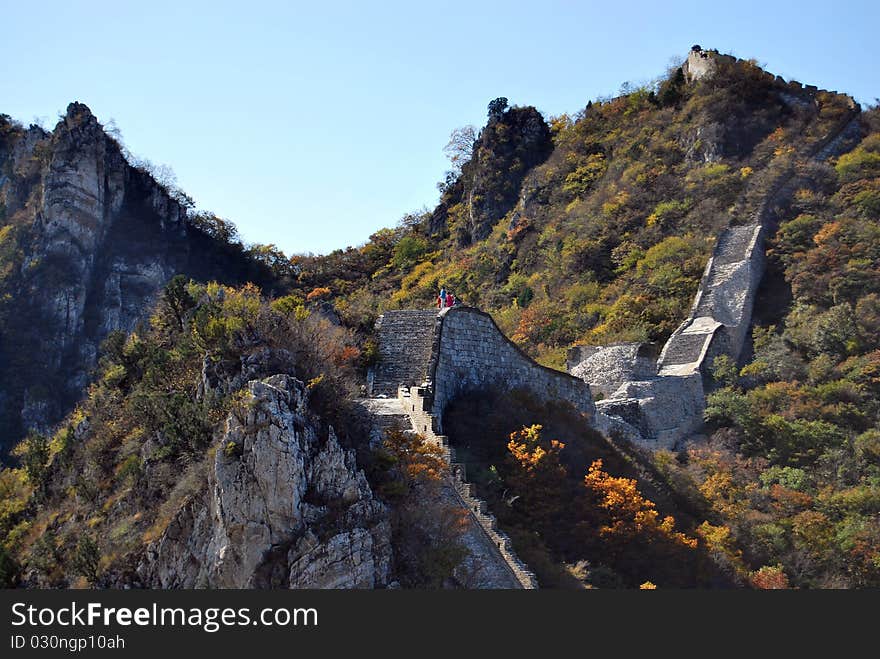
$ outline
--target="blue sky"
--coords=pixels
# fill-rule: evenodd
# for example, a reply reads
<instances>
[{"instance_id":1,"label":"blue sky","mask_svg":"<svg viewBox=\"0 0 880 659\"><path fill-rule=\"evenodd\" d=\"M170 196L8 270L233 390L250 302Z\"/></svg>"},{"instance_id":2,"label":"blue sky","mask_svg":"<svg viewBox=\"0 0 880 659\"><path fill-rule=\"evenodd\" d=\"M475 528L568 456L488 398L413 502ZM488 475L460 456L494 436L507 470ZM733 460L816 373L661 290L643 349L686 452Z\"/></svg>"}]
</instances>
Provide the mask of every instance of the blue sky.
<instances>
[{"instance_id":1,"label":"blue sky","mask_svg":"<svg viewBox=\"0 0 880 659\"><path fill-rule=\"evenodd\" d=\"M645 82L663 73L673 56L683 57L693 43L756 59L775 74L851 94L866 104L880 96L880 75L876 45L880 3L866 0L691 2L565 2L560 0L488 2L299 2L65 1L0 0L4 26L0 49L0 111L29 124L35 117L52 126L69 101L85 101L103 123L115 119L132 153L172 166L180 184L199 205L236 222L246 242L275 243L288 253L321 252L364 242L376 228L394 225L404 213L437 203L436 185L448 166L442 151L452 129L467 124L482 125L490 99L506 95L512 104L534 105L547 115L575 112L595 97L615 94L623 81Z\"/></svg>"}]
</instances>

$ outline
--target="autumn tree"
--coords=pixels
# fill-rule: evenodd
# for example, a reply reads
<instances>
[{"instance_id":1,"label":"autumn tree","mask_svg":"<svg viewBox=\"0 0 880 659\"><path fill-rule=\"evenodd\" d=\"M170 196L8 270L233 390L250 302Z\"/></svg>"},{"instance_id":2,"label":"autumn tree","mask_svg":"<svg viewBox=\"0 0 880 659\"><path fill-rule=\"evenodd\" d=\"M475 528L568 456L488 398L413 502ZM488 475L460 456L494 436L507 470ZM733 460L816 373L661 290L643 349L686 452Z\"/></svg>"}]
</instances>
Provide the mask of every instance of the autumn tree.
<instances>
[{"instance_id":1,"label":"autumn tree","mask_svg":"<svg viewBox=\"0 0 880 659\"><path fill-rule=\"evenodd\" d=\"M46 474L50 455L48 438L37 432L31 431L23 442L14 450L14 454L20 457L30 483L36 487L40 487Z\"/></svg>"},{"instance_id":2,"label":"autumn tree","mask_svg":"<svg viewBox=\"0 0 880 659\"><path fill-rule=\"evenodd\" d=\"M488 106L488 116L490 121L499 119L504 113L508 106L508 99L505 97L498 97L490 102Z\"/></svg>"},{"instance_id":3,"label":"autumn tree","mask_svg":"<svg viewBox=\"0 0 880 659\"><path fill-rule=\"evenodd\" d=\"M80 538L75 549L72 557L71 566L75 573L83 577L92 585L94 585L98 577L101 554L98 546L92 537L87 534L83 534Z\"/></svg>"},{"instance_id":4,"label":"autumn tree","mask_svg":"<svg viewBox=\"0 0 880 659\"><path fill-rule=\"evenodd\" d=\"M280 278L288 276L295 276L295 271L294 266L290 259L285 255L283 251L273 244L253 244L248 247L246 251L247 255L255 261L262 264L272 272L273 276Z\"/></svg>"},{"instance_id":5,"label":"autumn tree","mask_svg":"<svg viewBox=\"0 0 880 659\"><path fill-rule=\"evenodd\" d=\"M750 582L753 587L757 589L785 589L790 588L788 579L780 564L775 566L764 566L750 575Z\"/></svg>"},{"instance_id":6,"label":"autumn tree","mask_svg":"<svg viewBox=\"0 0 880 659\"><path fill-rule=\"evenodd\" d=\"M188 289L189 279L182 275L176 275L166 286L161 296L156 319L161 327L173 327L175 331L184 331L184 316L197 305Z\"/></svg>"},{"instance_id":7,"label":"autumn tree","mask_svg":"<svg viewBox=\"0 0 880 659\"><path fill-rule=\"evenodd\" d=\"M644 565L651 565L655 573L658 568L668 571L667 579L678 577L676 566L692 562L698 540L675 530L675 519L670 516L661 517L654 503L639 492L636 480L612 476L603 470L602 460L594 460L583 481L584 489L581 502L582 520L578 527L580 537L596 546L597 535L601 543L598 547L614 569L632 579L640 579L650 575L643 574ZM649 576L660 578L665 575L653 574Z\"/></svg>"},{"instance_id":8,"label":"autumn tree","mask_svg":"<svg viewBox=\"0 0 880 659\"><path fill-rule=\"evenodd\" d=\"M452 165L453 174L456 176L461 173L462 166L471 158L477 137L476 128L472 125L466 125L452 131L448 142L443 150Z\"/></svg>"},{"instance_id":9,"label":"autumn tree","mask_svg":"<svg viewBox=\"0 0 880 659\"><path fill-rule=\"evenodd\" d=\"M639 493L636 480L632 479L612 476L602 470L602 460L595 460L584 479L584 485L591 499L595 499L601 509L607 511L608 521L599 528L601 534L625 542L644 535L652 539L665 539L676 545L692 549L697 546L697 540L674 530L675 520L670 515L661 518L654 503Z\"/></svg>"},{"instance_id":10,"label":"autumn tree","mask_svg":"<svg viewBox=\"0 0 880 659\"><path fill-rule=\"evenodd\" d=\"M419 588L440 588L456 578L456 572L468 552L461 539L468 525L467 513L459 506L452 506L443 498L441 485L446 468L440 449L419 434L392 429L387 432L383 447L375 455L380 495L395 502L392 518L392 530L399 578L403 586Z\"/></svg>"},{"instance_id":11,"label":"autumn tree","mask_svg":"<svg viewBox=\"0 0 880 659\"><path fill-rule=\"evenodd\" d=\"M194 214L188 218L191 225L215 239L224 243L231 244L239 243L240 238L238 230L234 223L228 220L225 220L209 212L200 212Z\"/></svg>"},{"instance_id":12,"label":"autumn tree","mask_svg":"<svg viewBox=\"0 0 880 659\"><path fill-rule=\"evenodd\" d=\"M507 447L509 452L509 462L512 468L507 483L513 496L518 497L517 506L536 528L542 528L545 532L557 527L562 523L561 517L568 501L567 470L561 461L561 453L565 445L557 440L546 440L541 435L542 425L536 424L511 433Z\"/></svg>"}]
</instances>

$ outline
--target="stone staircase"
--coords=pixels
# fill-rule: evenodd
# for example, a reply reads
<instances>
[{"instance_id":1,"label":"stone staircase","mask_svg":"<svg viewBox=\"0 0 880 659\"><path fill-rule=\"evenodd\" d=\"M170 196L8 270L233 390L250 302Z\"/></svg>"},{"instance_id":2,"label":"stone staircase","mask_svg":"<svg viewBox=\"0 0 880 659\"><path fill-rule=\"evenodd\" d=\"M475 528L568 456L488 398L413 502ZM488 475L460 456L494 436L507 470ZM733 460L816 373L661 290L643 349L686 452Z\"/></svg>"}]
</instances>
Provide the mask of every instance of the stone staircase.
<instances>
[{"instance_id":1,"label":"stone staircase","mask_svg":"<svg viewBox=\"0 0 880 659\"><path fill-rule=\"evenodd\" d=\"M662 364L665 366L689 364L697 362L701 356L708 334L700 333L681 333L675 337L676 341L670 341L667 347Z\"/></svg>"},{"instance_id":2,"label":"stone staircase","mask_svg":"<svg viewBox=\"0 0 880 659\"><path fill-rule=\"evenodd\" d=\"M504 574L498 574L496 578L502 583L509 581L510 585L506 586L527 589L535 589L539 588L536 576L516 554L509 537L498 527L497 520L489 511L486 502L477 498L474 486L466 481L465 465L456 461L455 451L445 435L440 435L435 432L436 420L429 411L430 407L425 397L426 391L420 387L401 387L398 393L402 408L409 415L413 429L424 437L426 441L439 448L445 462L449 465L450 483L461 505L468 510L479 531L476 538L472 536L472 541L478 540L480 545L478 552L491 551L501 562L495 567L504 566Z\"/></svg>"},{"instance_id":3,"label":"stone staircase","mask_svg":"<svg viewBox=\"0 0 880 659\"><path fill-rule=\"evenodd\" d=\"M842 123L842 127L836 132L832 133L815 148L812 155L814 159L822 161L826 160L838 154L841 148L849 141L857 141L860 137L861 130L860 123L860 106L853 101L853 106Z\"/></svg>"},{"instance_id":4,"label":"stone staircase","mask_svg":"<svg viewBox=\"0 0 880 659\"><path fill-rule=\"evenodd\" d=\"M448 438L435 432L436 423L425 399L426 391L420 387L401 386L394 397L360 399L358 403L369 413L372 419L370 442L377 445L381 443L387 430L393 428L417 432L439 450L442 459L448 467L448 474L443 485L444 497L448 503L467 511L470 520L463 532L462 541L468 549L471 568L477 581L466 586L480 588L525 589L538 589L537 578L515 554L509 537L498 528L497 520L489 511L486 503L477 497L473 486L466 481L465 466L457 462L454 449L449 443Z\"/></svg>"},{"instance_id":5,"label":"stone staircase","mask_svg":"<svg viewBox=\"0 0 880 659\"><path fill-rule=\"evenodd\" d=\"M370 416L372 420L370 436L370 446L380 446L388 430L395 429L405 429L410 427L410 421L398 398L367 398L356 401Z\"/></svg>"},{"instance_id":6,"label":"stone staircase","mask_svg":"<svg viewBox=\"0 0 880 659\"><path fill-rule=\"evenodd\" d=\"M751 318L751 305L763 272L764 260L762 242L762 228L759 223L728 227L722 232L707 266L688 318L673 334L665 345L658 361L658 375L685 376L698 373L710 351L710 346L720 327L724 327L730 342L729 350L738 354Z\"/></svg>"},{"instance_id":7,"label":"stone staircase","mask_svg":"<svg viewBox=\"0 0 880 659\"><path fill-rule=\"evenodd\" d=\"M748 252L752 239L754 231L754 226L738 226L729 228L723 232L719 238L717 246L715 250L714 263L715 266L723 266L738 262L748 257Z\"/></svg>"},{"instance_id":8,"label":"stone staircase","mask_svg":"<svg viewBox=\"0 0 880 659\"><path fill-rule=\"evenodd\" d=\"M786 190L786 185L796 174L790 165L784 163L777 168L772 168L764 179L758 182L743 196L760 200L747 223L729 226L720 235L703 277L688 318L670 337L658 360L658 375L685 376L700 372L705 361L721 351L737 358L746 339L754 299L764 269L763 232L767 214L775 198ZM851 110L825 138L803 155L819 160L827 159L844 143L858 133L860 108L854 102ZM718 330L723 324L725 336L716 341Z\"/></svg>"},{"instance_id":9,"label":"stone staircase","mask_svg":"<svg viewBox=\"0 0 880 659\"><path fill-rule=\"evenodd\" d=\"M748 267L751 260L757 257L757 262L763 259L752 253L761 247L760 225L754 224L741 226L731 227L723 231L714 251L711 263L694 306L692 317L706 317L713 318L726 325L737 325L742 321L744 314L745 297L749 294L748 287L752 279L746 275L740 284L732 290L729 283L736 279L738 271Z\"/></svg>"},{"instance_id":10,"label":"stone staircase","mask_svg":"<svg viewBox=\"0 0 880 659\"><path fill-rule=\"evenodd\" d=\"M373 397L396 397L399 385L413 386L422 384L426 376L428 364L430 360L435 326L437 322L438 312L433 310L401 310L385 312L378 320L376 325L380 354L379 362L368 377L368 396Z\"/></svg>"},{"instance_id":11,"label":"stone staircase","mask_svg":"<svg viewBox=\"0 0 880 659\"><path fill-rule=\"evenodd\" d=\"M725 354L737 360L747 339L755 295L765 266L764 231L772 222L772 212L777 201L791 190L797 180L796 158L781 158L753 181L737 203L732 224L721 233L706 268L688 317L667 341L658 359L656 376L640 381L624 382L606 399L597 404L598 410L609 418L636 428L641 434L640 444L673 447L680 439L697 430L701 422L705 395L703 384L706 368L718 355ZM849 110L824 138L798 154L801 159L825 160L856 140L860 134L860 107L851 98Z\"/></svg>"}]
</instances>

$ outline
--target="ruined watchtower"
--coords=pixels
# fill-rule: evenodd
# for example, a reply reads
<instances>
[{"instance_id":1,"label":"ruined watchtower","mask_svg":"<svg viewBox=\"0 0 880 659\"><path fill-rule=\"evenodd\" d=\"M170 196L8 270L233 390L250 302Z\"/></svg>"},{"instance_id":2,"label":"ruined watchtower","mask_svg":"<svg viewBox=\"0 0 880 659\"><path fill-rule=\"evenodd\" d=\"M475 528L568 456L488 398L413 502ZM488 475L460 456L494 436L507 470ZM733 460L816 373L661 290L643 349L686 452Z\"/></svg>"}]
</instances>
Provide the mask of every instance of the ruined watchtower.
<instances>
[{"instance_id":1,"label":"ruined watchtower","mask_svg":"<svg viewBox=\"0 0 880 659\"><path fill-rule=\"evenodd\" d=\"M694 45L689 52L686 60L681 67L687 82L693 82L711 75L716 69L716 52L703 50L700 45Z\"/></svg>"}]
</instances>

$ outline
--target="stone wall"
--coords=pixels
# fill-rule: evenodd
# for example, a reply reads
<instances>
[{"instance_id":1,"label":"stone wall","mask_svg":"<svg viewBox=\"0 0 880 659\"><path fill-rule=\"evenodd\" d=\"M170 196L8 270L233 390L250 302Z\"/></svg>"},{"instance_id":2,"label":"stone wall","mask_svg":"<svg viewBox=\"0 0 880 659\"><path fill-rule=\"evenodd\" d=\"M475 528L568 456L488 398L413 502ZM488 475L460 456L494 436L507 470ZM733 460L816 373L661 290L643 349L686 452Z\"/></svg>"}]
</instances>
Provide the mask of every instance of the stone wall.
<instances>
[{"instance_id":1,"label":"stone wall","mask_svg":"<svg viewBox=\"0 0 880 659\"><path fill-rule=\"evenodd\" d=\"M688 83L710 76L715 71L716 63L712 52L700 49L699 46L694 46L689 52L686 60L682 65L682 70Z\"/></svg>"},{"instance_id":2,"label":"stone wall","mask_svg":"<svg viewBox=\"0 0 880 659\"><path fill-rule=\"evenodd\" d=\"M454 449L449 443L447 437L437 432L439 424L437 417L431 413L432 403L427 389L420 387L401 387L398 393L404 411L409 415L413 429L424 437L426 441L438 447L441 451L444 460L449 467L450 479L455 495L477 525L483 537L482 546L477 548L477 553L484 553L488 549L495 553L509 572L510 585L503 585L507 580L503 574L496 575L494 579L505 587L516 587L526 589L535 589L539 587L536 577L515 553L510 538L498 527L496 518L489 511L486 502L476 497L474 486L467 482L465 466L456 462Z\"/></svg>"},{"instance_id":3,"label":"stone wall","mask_svg":"<svg viewBox=\"0 0 880 659\"><path fill-rule=\"evenodd\" d=\"M715 356L726 355L738 361L748 337L755 298L765 267L764 239L775 201L787 193L795 171L783 168L758 189L761 202L743 225L729 227L721 233L706 268L688 316L665 344L657 362L657 376L623 382L608 398L596 404L598 425L605 432L611 428L610 419L624 424L623 435L630 427L639 434L634 441L650 447L673 447L700 428L705 402L705 383ZM821 160L832 156L859 133L859 105L850 99L850 110L826 136L805 150L803 157ZM630 366L624 363L617 371L635 367L635 358L630 354ZM597 370L586 368L580 375L589 378ZM601 353L597 352L588 358L596 360ZM805 93L814 94L816 90L808 89Z\"/></svg>"},{"instance_id":4,"label":"stone wall","mask_svg":"<svg viewBox=\"0 0 880 659\"><path fill-rule=\"evenodd\" d=\"M655 344L643 343L621 343L604 346L575 346L568 351L566 368L568 372L588 383L594 396L598 394L608 396L615 392L624 382L649 378L656 376L656 365L657 353Z\"/></svg>"},{"instance_id":5,"label":"stone wall","mask_svg":"<svg viewBox=\"0 0 880 659\"><path fill-rule=\"evenodd\" d=\"M438 312L435 308L428 310L399 310L384 312L376 322L380 358L377 364L368 375L368 396L396 396L398 387L402 385L408 386L421 385L425 381L434 345L434 338L437 331Z\"/></svg>"},{"instance_id":6,"label":"stone wall","mask_svg":"<svg viewBox=\"0 0 880 659\"><path fill-rule=\"evenodd\" d=\"M431 412L439 422L438 432L442 432L442 415L447 405L456 398L469 392L490 389L527 389L538 398L547 401L567 401L587 417L586 421L590 422L596 412L589 386L579 378L539 365L527 356L500 331L489 315L471 307L456 307L442 312L428 379L433 393Z\"/></svg>"},{"instance_id":7,"label":"stone wall","mask_svg":"<svg viewBox=\"0 0 880 659\"><path fill-rule=\"evenodd\" d=\"M483 556L494 554L498 560L482 560L483 569L491 568L493 587L538 588L535 576L515 554L509 537L498 528L496 519L488 510L486 503L476 497L473 486L466 481L465 466L455 461L454 450L442 433L442 416L447 405L455 399L475 391L491 389L526 389L539 399L552 402L567 401L585 415L585 423L596 422L596 412L589 385L576 377L539 365L526 355L501 332L489 315L471 307L455 307L441 311L393 311L384 313L377 324L381 361L373 373L369 388L371 396L384 396L396 380L400 385L396 391L401 411L408 416L412 429L439 448L450 469L450 488L461 505L466 508L478 531L471 535L472 551ZM606 426L626 426L615 419L606 418Z\"/></svg>"},{"instance_id":8,"label":"stone wall","mask_svg":"<svg viewBox=\"0 0 880 659\"><path fill-rule=\"evenodd\" d=\"M688 318L673 334L665 345L658 362L659 375L685 376L705 371L709 354L711 343L721 340L724 344L724 352L736 359L742 350L749 328L754 300L765 266L763 227L759 224L727 228L721 235L706 268Z\"/></svg>"}]
</instances>

